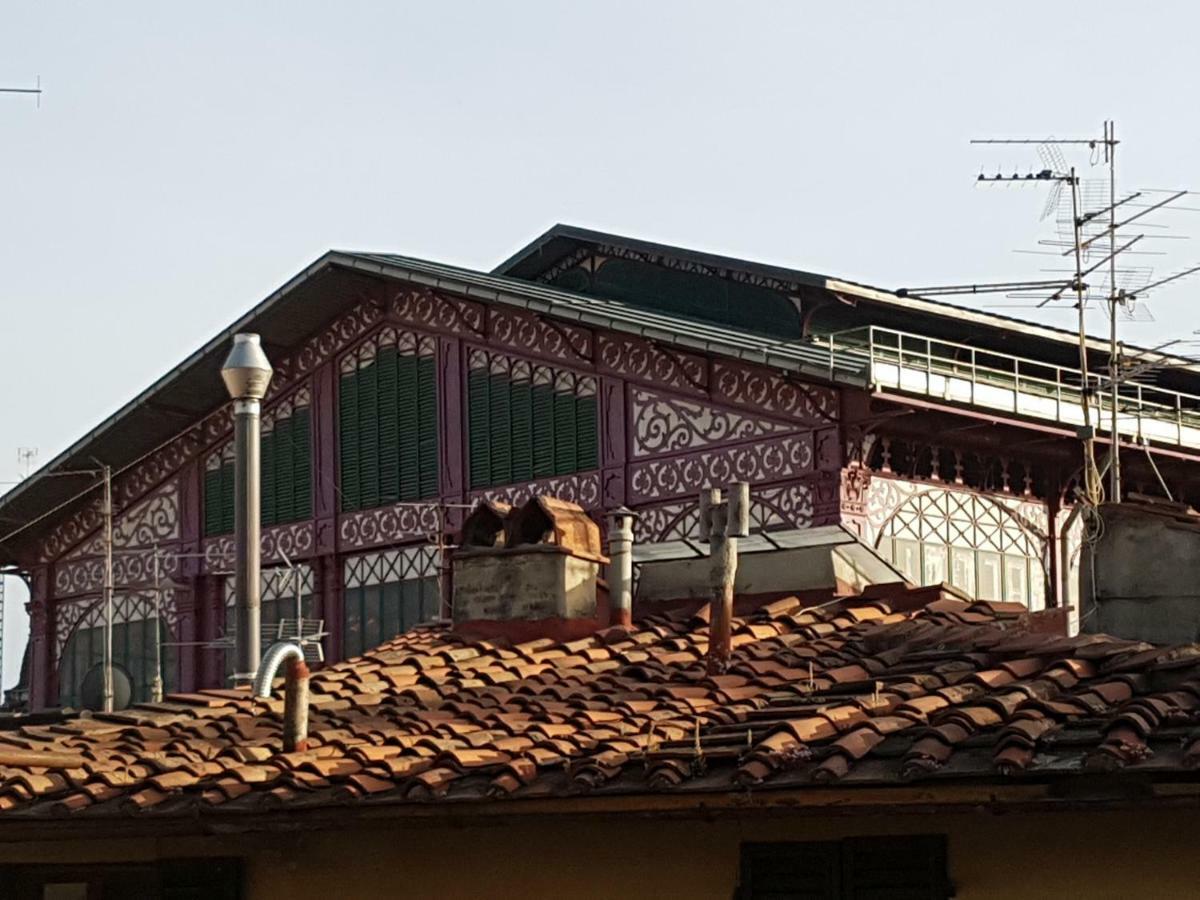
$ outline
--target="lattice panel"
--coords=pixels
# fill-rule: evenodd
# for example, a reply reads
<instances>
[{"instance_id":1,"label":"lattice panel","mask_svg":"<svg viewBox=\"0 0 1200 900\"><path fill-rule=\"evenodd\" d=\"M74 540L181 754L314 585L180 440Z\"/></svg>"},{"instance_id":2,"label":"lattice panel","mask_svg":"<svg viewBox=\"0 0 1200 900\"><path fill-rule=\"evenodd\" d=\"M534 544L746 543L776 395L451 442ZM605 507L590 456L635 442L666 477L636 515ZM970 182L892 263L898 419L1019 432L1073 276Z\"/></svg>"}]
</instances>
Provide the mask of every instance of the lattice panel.
<instances>
[{"instance_id":1,"label":"lattice panel","mask_svg":"<svg viewBox=\"0 0 1200 900\"><path fill-rule=\"evenodd\" d=\"M436 576L438 572L438 550L428 546L416 546L359 555L344 561L344 586L349 589L360 587L392 583Z\"/></svg>"}]
</instances>

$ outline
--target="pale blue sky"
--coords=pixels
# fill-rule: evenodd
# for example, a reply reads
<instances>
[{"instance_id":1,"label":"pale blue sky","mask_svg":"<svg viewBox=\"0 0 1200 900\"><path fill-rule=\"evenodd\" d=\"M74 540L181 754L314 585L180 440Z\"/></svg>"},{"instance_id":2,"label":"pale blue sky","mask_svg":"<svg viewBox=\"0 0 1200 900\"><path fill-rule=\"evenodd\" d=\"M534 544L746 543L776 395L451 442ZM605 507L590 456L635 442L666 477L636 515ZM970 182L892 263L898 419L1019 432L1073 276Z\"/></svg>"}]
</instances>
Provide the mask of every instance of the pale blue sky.
<instances>
[{"instance_id":1,"label":"pale blue sky","mask_svg":"<svg viewBox=\"0 0 1200 900\"><path fill-rule=\"evenodd\" d=\"M17 477L16 447L37 446L44 462L329 247L387 250L487 269L551 224L561 221L821 272L885 286L1042 275L1043 258L1012 253L1048 233L1038 222L1043 188L977 189L973 182L982 162L1028 165L1033 152L981 153L966 142L974 136L1095 134L1106 117L1118 122L1124 183L1131 187L1200 186L1200 121L1191 110L1199 19L1192 4L611 2L601 6L557 3L44 3L0 2L0 85L26 86L40 73L46 93L40 110L25 97L0 96L0 481ZM1190 287L1157 298L1157 323L1127 328L1128 339L1147 343L1200 327ZM12 578L3 685L11 684L24 638L23 591Z\"/></svg>"}]
</instances>

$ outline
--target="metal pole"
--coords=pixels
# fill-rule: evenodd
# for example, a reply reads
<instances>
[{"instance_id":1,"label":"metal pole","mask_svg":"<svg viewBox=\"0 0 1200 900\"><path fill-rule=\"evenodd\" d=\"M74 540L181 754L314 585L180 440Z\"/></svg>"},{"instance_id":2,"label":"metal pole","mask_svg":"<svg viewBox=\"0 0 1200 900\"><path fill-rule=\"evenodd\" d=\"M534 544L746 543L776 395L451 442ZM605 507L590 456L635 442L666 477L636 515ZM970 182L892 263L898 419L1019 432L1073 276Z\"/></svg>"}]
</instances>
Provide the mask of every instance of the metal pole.
<instances>
[{"instance_id":1,"label":"metal pole","mask_svg":"<svg viewBox=\"0 0 1200 900\"><path fill-rule=\"evenodd\" d=\"M1112 389L1111 434L1112 438L1111 455L1111 474L1110 501L1121 502L1121 484L1118 407L1119 393L1119 346L1117 340L1117 309L1118 295L1116 281L1116 220L1115 177L1115 122L1105 122L1105 146L1109 164L1110 186L1110 261L1110 376Z\"/></svg>"},{"instance_id":2,"label":"metal pole","mask_svg":"<svg viewBox=\"0 0 1200 900\"><path fill-rule=\"evenodd\" d=\"M1076 267L1075 288L1077 298L1083 428L1081 432L1081 442L1083 446L1083 470L1085 493L1088 502L1094 505L1099 502L1099 487L1094 456L1094 435L1091 419L1086 331L1085 326L1084 287L1082 279L1082 258L1078 183L1075 170L1072 166L1069 175L1072 199L1073 217L1074 249Z\"/></svg>"},{"instance_id":3,"label":"metal pole","mask_svg":"<svg viewBox=\"0 0 1200 900\"><path fill-rule=\"evenodd\" d=\"M154 646L155 650L154 661L154 677L152 685L152 700L157 703L163 700L163 686L161 648L161 593L160 552L159 546L155 543L154 548Z\"/></svg>"},{"instance_id":4,"label":"metal pole","mask_svg":"<svg viewBox=\"0 0 1200 900\"><path fill-rule=\"evenodd\" d=\"M104 618L105 622L103 660L103 712L110 713L114 711L113 656L113 534L112 521L113 515L111 477L111 469L109 465L102 465L103 485L103 499L102 503L104 558L103 585Z\"/></svg>"},{"instance_id":5,"label":"metal pole","mask_svg":"<svg viewBox=\"0 0 1200 900\"><path fill-rule=\"evenodd\" d=\"M260 529L260 401L256 399L236 399L234 403L235 433L235 609L236 637L235 684L252 683L260 661L260 574L261 570Z\"/></svg>"}]
</instances>

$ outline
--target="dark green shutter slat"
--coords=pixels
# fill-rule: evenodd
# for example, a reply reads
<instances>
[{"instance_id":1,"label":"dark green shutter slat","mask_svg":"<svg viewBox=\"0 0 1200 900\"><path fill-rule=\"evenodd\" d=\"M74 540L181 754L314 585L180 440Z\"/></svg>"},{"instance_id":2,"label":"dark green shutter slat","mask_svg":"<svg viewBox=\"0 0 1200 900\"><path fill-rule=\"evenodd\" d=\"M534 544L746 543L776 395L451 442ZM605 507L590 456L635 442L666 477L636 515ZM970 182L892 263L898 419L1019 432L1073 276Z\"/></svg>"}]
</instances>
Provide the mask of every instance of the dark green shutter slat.
<instances>
[{"instance_id":1,"label":"dark green shutter slat","mask_svg":"<svg viewBox=\"0 0 1200 900\"><path fill-rule=\"evenodd\" d=\"M205 471L204 487L205 534L209 536L219 534L221 530L222 518L221 471L219 466L218 468Z\"/></svg>"},{"instance_id":2,"label":"dark green shutter slat","mask_svg":"<svg viewBox=\"0 0 1200 900\"><path fill-rule=\"evenodd\" d=\"M295 520L309 519L312 514L311 433L311 424L309 408L304 407L294 410L292 417L292 440L293 450L291 464L291 475L293 490Z\"/></svg>"},{"instance_id":3,"label":"dark green shutter slat","mask_svg":"<svg viewBox=\"0 0 1200 900\"><path fill-rule=\"evenodd\" d=\"M398 396L403 393L404 386L397 383L397 352L395 348L381 348L378 353L376 363L378 378L378 437L379 503L384 504L394 503L401 498L401 485L400 468L402 423L397 420Z\"/></svg>"},{"instance_id":4,"label":"dark green shutter slat","mask_svg":"<svg viewBox=\"0 0 1200 900\"><path fill-rule=\"evenodd\" d=\"M289 522L294 520L294 493L291 476L290 463L292 452L292 422L288 419L277 422L273 433L274 447L274 457L277 462L275 478L275 513L277 521Z\"/></svg>"},{"instance_id":5,"label":"dark green shutter slat","mask_svg":"<svg viewBox=\"0 0 1200 900\"><path fill-rule=\"evenodd\" d=\"M511 475L513 483L530 480L533 476L533 417L531 387L529 381L514 381L510 386L512 432L512 454Z\"/></svg>"},{"instance_id":6,"label":"dark green shutter slat","mask_svg":"<svg viewBox=\"0 0 1200 900\"><path fill-rule=\"evenodd\" d=\"M575 404L577 451L577 462L578 470L592 469L598 467L598 448L597 403L595 395L577 397Z\"/></svg>"},{"instance_id":7,"label":"dark green shutter slat","mask_svg":"<svg viewBox=\"0 0 1200 900\"><path fill-rule=\"evenodd\" d=\"M401 499L408 501L417 500L420 495L419 422L419 407L417 358L411 354L405 354L397 359L399 382L398 409L399 429L399 472L401 492Z\"/></svg>"},{"instance_id":8,"label":"dark green shutter slat","mask_svg":"<svg viewBox=\"0 0 1200 900\"><path fill-rule=\"evenodd\" d=\"M379 505L379 429L378 406L378 374L379 366L376 361L359 369L359 400L361 439L360 454L361 508L371 508Z\"/></svg>"},{"instance_id":9,"label":"dark green shutter slat","mask_svg":"<svg viewBox=\"0 0 1200 900\"><path fill-rule=\"evenodd\" d=\"M275 433L273 431L262 436L260 454L261 492L261 523L265 526L273 525L278 521L275 503L277 476L275 465Z\"/></svg>"},{"instance_id":10,"label":"dark green shutter slat","mask_svg":"<svg viewBox=\"0 0 1200 900\"><path fill-rule=\"evenodd\" d=\"M339 390L340 475L342 498L342 510L349 511L359 509L361 495L358 474L359 441L358 426L358 401L357 378L354 373L341 375Z\"/></svg>"},{"instance_id":11,"label":"dark green shutter slat","mask_svg":"<svg viewBox=\"0 0 1200 900\"><path fill-rule=\"evenodd\" d=\"M512 480L512 461L510 380L506 374L495 374L490 377L489 392L489 429L491 441L491 472L489 484L509 484Z\"/></svg>"},{"instance_id":12,"label":"dark green shutter slat","mask_svg":"<svg viewBox=\"0 0 1200 900\"><path fill-rule=\"evenodd\" d=\"M418 379L418 411L419 497L426 498L438 495L438 438L436 364L433 356L418 357L417 375Z\"/></svg>"},{"instance_id":13,"label":"dark green shutter slat","mask_svg":"<svg viewBox=\"0 0 1200 900\"><path fill-rule=\"evenodd\" d=\"M470 481L473 488L484 487L490 484L491 469L489 423L489 376L486 369L472 369L468 375L468 404L469 410L468 427L469 431Z\"/></svg>"},{"instance_id":14,"label":"dark green shutter slat","mask_svg":"<svg viewBox=\"0 0 1200 900\"><path fill-rule=\"evenodd\" d=\"M533 474L536 479L554 474L555 464L554 400L553 388L549 385L534 385L531 390L532 415L533 419Z\"/></svg>"},{"instance_id":15,"label":"dark green shutter slat","mask_svg":"<svg viewBox=\"0 0 1200 900\"><path fill-rule=\"evenodd\" d=\"M235 471L233 463L223 463L221 467L221 487L220 491L221 501L221 528L220 533L230 533L234 530L235 502L234 488L235 484Z\"/></svg>"},{"instance_id":16,"label":"dark green shutter slat","mask_svg":"<svg viewBox=\"0 0 1200 900\"><path fill-rule=\"evenodd\" d=\"M566 474L576 471L578 467L576 452L577 442L575 424L575 397L569 393L559 393L554 395L554 423L555 445L554 453L555 467L555 474Z\"/></svg>"}]
</instances>

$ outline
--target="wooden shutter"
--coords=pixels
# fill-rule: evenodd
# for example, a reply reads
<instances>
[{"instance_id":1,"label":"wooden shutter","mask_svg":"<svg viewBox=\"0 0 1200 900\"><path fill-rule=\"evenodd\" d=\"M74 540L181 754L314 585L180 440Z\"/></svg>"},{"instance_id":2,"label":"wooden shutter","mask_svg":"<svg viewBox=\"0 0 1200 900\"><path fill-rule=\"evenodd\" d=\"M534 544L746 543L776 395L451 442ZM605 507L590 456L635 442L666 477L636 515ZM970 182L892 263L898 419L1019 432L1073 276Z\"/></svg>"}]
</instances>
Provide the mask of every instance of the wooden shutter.
<instances>
[{"instance_id":1,"label":"wooden shutter","mask_svg":"<svg viewBox=\"0 0 1200 900\"><path fill-rule=\"evenodd\" d=\"M233 462L222 463L220 470L221 524L219 533L225 534L230 533L234 530L235 518L235 468Z\"/></svg>"},{"instance_id":2,"label":"wooden shutter","mask_svg":"<svg viewBox=\"0 0 1200 900\"><path fill-rule=\"evenodd\" d=\"M568 474L578 470L575 404L575 397L568 387L559 384L555 390L553 406L554 450L554 474Z\"/></svg>"},{"instance_id":3,"label":"wooden shutter","mask_svg":"<svg viewBox=\"0 0 1200 900\"><path fill-rule=\"evenodd\" d=\"M260 454L260 472L261 484L260 488L261 506L260 520L262 525L267 526L275 524L278 520L275 502L277 478L275 454L275 431L273 430L261 437Z\"/></svg>"},{"instance_id":4,"label":"wooden shutter","mask_svg":"<svg viewBox=\"0 0 1200 900\"><path fill-rule=\"evenodd\" d=\"M539 384L535 382L531 389L531 400L533 423L533 474L536 479L554 474L555 466L554 392L551 384Z\"/></svg>"},{"instance_id":5,"label":"wooden shutter","mask_svg":"<svg viewBox=\"0 0 1200 900\"><path fill-rule=\"evenodd\" d=\"M592 469L598 467L598 444L597 399L595 395L576 397L575 402L575 415L578 471Z\"/></svg>"},{"instance_id":6,"label":"wooden shutter","mask_svg":"<svg viewBox=\"0 0 1200 900\"><path fill-rule=\"evenodd\" d=\"M829 900L838 900L841 896L841 872L839 846L837 842L797 842L789 843L743 844L738 894L739 900Z\"/></svg>"},{"instance_id":7,"label":"wooden shutter","mask_svg":"<svg viewBox=\"0 0 1200 900\"><path fill-rule=\"evenodd\" d=\"M491 470L489 422L489 373L484 369L471 369L468 374L468 434L470 482L473 489L490 485Z\"/></svg>"},{"instance_id":8,"label":"wooden shutter","mask_svg":"<svg viewBox=\"0 0 1200 900\"><path fill-rule=\"evenodd\" d=\"M942 900L951 896L947 870L946 841L942 835L849 838L842 842L842 871L843 897L847 900Z\"/></svg>"},{"instance_id":9,"label":"wooden shutter","mask_svg":"<svg viewBox=\"0 0 1200 900\"><path fill-rule=\"evenodd\" d=\"M357 510L361 505L360 480L358 474L359 445L358 422L359 418L357 377L355 373L346 373L341 376L339 386L340 477L342 496L342 507L344 511Z\"/></svg>"},{"instance_id":10,"label":"wooden shutter","mask_svg":"<svg viewBox=\"0 0 1200 900\"><path fill-rule=\"evenodd\" d=\"M438 467L439 429L437 411L436 359L432 356L419 356L417 362L418 432L419 483L418 492L421 498L433 497L439 493Z\"/></svg>"},{"instance_id":11,"label":"wooden shutter","mask_svg":"<svg viewBox=\"0 0 1200 900\"><path fill-rule=\"evenodd\" d=\"M417 358L409 352L398 357L397 363L399 372L398 416L399 424L399 466L400 498L407 501L417 500L421 496L419 447L420 441L420 399L418 395L418 381Z\"/></svg>"},{"instance_id":12,"label":"wooden shutter","mask_svg":"<svg viewBox=\"0 0 1200 900\"><path fill-rule=\"evenodd\" d=\"M360 468L361 491L360 508L371 508L379 505L379 423L378 400L378 377L379 365L376 360L359 368L358 375L359 390Z\"/></svg>"},{"instance_id":13,"label":"wooden shutter","mask_svg":"<svg viewBox=\"0 0 1200 900\"><path fill-rule=\"evenodd\" d=\"M533 457L534 425L531 385L526 377L510 383L510 399L512 437L511 456L511 477L513 482L529 481L533 477L534 465Z\"/></svg>"},{"instance_id":14,"label":"wooden shutter","mask_svg":"<svg viewBox=\"0 0 1200 900\"><path fill-rule=\"evenodd\" d=\"M292 417L292 444L291 477L293 493L293 509L295 520L309 519L312 514L312 471L311 448L311 419L310 410L306 407L295 408Z\"/></svg>"},{"instance_id":15,"label":"wooden shutter","mask_svg":"<svg viewBox=\"0 0 1200 900\"><path fill-rule=\"evenodd\" d=\"M272 437L274 445L273 454L275 465L275 522L289 522L295 519L294 500L294 492L291 474L292 442L292 422L289 418L276 421Z\"/></svg>"},{"instance_id":16,"label":"wooden shutter","mask_svg":"<svg viewBox=\"0 0 1200 900\"><path fill-rule=\"evenodd\" d=\"M380 504L394 503L401 498L401 475L403 426L399 419L398 412L405 386L398 384L398 354L394 347L386 347L379 349L375 364L378 388L377 405L378 429L378 500Z\"/></svg>"},{"instance_id":17,"label":"wooden shutter","mask_svg":"<svg viewBox=\"0 0 1200 900\"><path fill-rule=\"evenodd\" d=\"M206 470L204 477L204 530L206 536L212 536L220 533L222 524L221 467Z\"/></svg>"},{"instance_id":18,"label":"wooden shutter","mask_svg":"<svg viewBox=\"0 0 1200 900\"><path fill-rule=\"evenodd\" d=\"M510 381L507 373L495 373L489 376L489 431L491 443L491 469L488 484L509 484L512 480L512 437Z\"/></svg>"}]
</instances>

